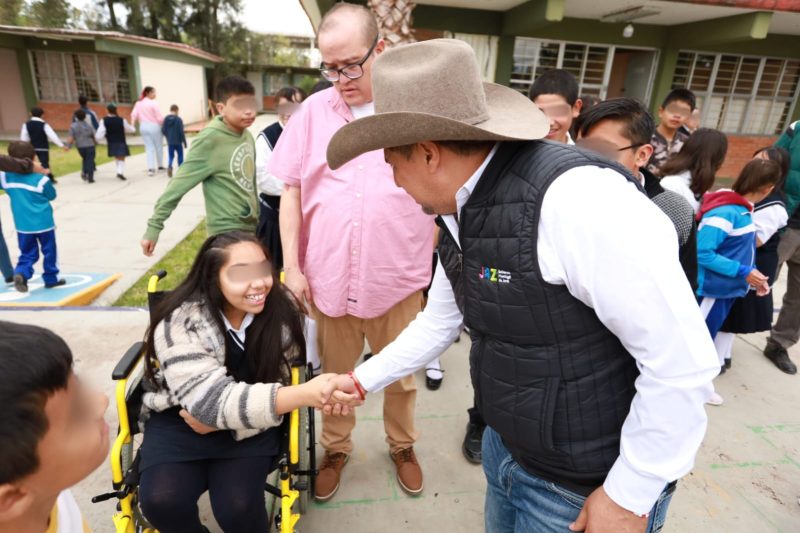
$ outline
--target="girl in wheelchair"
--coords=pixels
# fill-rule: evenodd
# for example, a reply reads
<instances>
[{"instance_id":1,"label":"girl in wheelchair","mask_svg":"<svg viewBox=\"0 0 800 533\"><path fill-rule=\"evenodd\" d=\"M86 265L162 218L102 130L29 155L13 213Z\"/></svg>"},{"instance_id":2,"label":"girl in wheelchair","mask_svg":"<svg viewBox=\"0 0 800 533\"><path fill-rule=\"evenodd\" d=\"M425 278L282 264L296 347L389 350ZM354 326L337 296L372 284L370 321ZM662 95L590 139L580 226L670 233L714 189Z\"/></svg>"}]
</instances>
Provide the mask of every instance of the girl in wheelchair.
<instances>
[{"instance_id":1,"label":"girl in wheelchair","mask_svg":"<svg viewBox=\"0 0 800 533\"><path fill-rule=\"evenodd\" d=\"M264 247L255 236L242 232L232 232L210 237L201 248L185 281L155 304L146 344L145 390L141 420L144 436L140 452L140 501L143 514L160 533L202 533L205 529L198 516L197 499L208 489L214 517L225 532L267 532L268 522L264 496L264 483L278 456L282 415L302 406L320 407L323 402L321 388L331 375L323 375L298 386L288 386L291 360L305 355L303 317L291 295L278 283Z\"/></svg>"}]
</instances>

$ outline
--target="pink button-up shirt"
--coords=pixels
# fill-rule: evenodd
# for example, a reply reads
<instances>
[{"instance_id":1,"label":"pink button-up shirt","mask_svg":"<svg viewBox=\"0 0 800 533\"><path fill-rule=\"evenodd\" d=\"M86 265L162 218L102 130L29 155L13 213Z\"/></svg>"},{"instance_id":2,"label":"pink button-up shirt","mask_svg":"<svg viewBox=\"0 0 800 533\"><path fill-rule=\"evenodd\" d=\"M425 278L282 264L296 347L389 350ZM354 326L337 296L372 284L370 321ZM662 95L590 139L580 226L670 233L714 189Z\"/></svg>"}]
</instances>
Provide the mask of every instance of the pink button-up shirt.
<instances>
[{"instance_id":1,"label":"pink button-up shirt","mask_svg":"<svg viewBox=\"0 0 800 533\"><path fill-rule=\"evenodd\" d=\"M134 121L153 123L160 125L162 124L164 118L156 101L153 99L146 97L136 102L131 113L131 120Z\"/></svg>"},{"instance_id":2,"label":"pink button-up shirt","mask_svg":"<svg viewBox=\"0 0 800 533\"><path fill-rule=\"evenodd\" d=\"M430 283L431 276L431 256L433 249L434 218L424 214L418 204L402 189L395 185L391 168L385 161L382 150L365 153L337 170L331 170L326 161L326 151L331 138L337 130L354 119L350 109L335 89L331 88L311 96L293 115L276 146L269 164L269 172L287 184L301 189L302 220L299 254L300 266L309 282L315 306L325 315L336 317L350 315L366 319L383 315L393 306Z\"/></svg>"}]
</instances>

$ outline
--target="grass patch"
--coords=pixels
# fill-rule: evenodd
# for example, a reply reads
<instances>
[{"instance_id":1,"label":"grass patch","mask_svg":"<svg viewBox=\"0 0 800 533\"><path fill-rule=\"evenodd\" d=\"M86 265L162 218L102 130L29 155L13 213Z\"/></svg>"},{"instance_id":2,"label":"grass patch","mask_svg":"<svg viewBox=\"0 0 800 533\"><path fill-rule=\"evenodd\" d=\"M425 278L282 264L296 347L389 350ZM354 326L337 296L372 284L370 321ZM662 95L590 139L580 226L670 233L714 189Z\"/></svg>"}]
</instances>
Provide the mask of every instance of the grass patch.
<instances>
[{"instance_id":1,"label":"grass patch","mask_svg":"<svg viewBox=\"0 0 800 533\"><path fill-rule=\"evenodd\" d=\"M159 290L170 290L175 288L179 283L183 281L188 273L198 251L207 237L207 226L204 218L188 236L169 252L117 300L113 305L121 307L147 307L147 285L150 277L160 270L165 270L169 275L159 283Z\"/></svg>"},{"instance_id":2,"label":"grass patch","mask_svg":"<svg viewBox=\"0 0 800 533\"><path fill-rule=\"evenodd\" d=\"M66 151L55 146L51 146L50 153L50 166L56 178L81 170L81 158L76 148ZM107 157L107 149L105 145L97 145L97 154L95 159L97 166L111 161L115 158ZM131 146L129 145L131 156L144 153L144 146ZM0 153L4 154L8 153L8 141L0 141Z\"/></svg>"}]
</instances>

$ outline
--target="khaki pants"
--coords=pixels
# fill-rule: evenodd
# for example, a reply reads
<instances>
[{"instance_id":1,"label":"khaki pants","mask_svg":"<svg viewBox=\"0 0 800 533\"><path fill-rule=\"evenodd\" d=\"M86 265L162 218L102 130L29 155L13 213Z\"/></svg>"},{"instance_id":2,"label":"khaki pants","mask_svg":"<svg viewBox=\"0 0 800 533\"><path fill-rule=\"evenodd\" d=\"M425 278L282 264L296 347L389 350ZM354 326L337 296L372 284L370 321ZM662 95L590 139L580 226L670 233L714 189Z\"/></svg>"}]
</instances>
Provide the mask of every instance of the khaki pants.
<instances>
[{"instance_id":1,"label":"khaki pants","mask_svg":"<svg viewBox=\"0 0 800 533\"><path fill-rule=\"evenodd\" d=\"M345 373L354 369L355 364L363 351L365 338L376 355L397 337L422 309L423 303L422 291L418 291L398 303L382 316L371 319L362 319L349 315L341 317L328 317L312 306L312 314L317 323L319 352L323 372ZM413 374L392 383L384 391L383 416L387 442L393 452L412 446L418 435L414 425L414 417L416 394L416 386ZM339 452L352 453L351 433L356 423L355 414L344 416L323 416L323 428L320 442L324 449L333 453Z\"/></svg>"},{"instance_id":2,"label":"khaki pants","mask_svg":"<svg viewBox=\"0 0 800 533\"><path fill-rule=\"evenodd\" d=\"M778 249L779 261L779 273L783 266L787 266L787 286L779 316L772 329L770 337L787 350L797 343L800 336L800 229L788 228L781 236Z\"/></svg>"}]
</instances>

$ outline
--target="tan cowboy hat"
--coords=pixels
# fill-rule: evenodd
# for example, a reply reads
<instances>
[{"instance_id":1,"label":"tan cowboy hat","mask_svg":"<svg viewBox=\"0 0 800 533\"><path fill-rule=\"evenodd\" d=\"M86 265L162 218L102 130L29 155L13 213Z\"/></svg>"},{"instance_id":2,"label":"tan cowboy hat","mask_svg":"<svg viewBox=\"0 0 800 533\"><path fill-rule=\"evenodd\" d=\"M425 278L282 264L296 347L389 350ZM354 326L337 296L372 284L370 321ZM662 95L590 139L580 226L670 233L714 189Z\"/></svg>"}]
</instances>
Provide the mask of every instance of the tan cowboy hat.
<instances>
[{"instance_id":1,"label":"tan cowboy hat","mask_svg":"<svg viewBox=\"0 0 800 533\"><path fill-rule=\"evenodd\" d=\"M549 120L527 97L512 89L492 83L482 82L474 52L467 43L454 39L435 39L390 49L377 57L373 66L372 82L376 114L348 123L334 135L328 147L327 157L330 168L335 169L365 152L429 141L478 140L531 140L544 138L549 130Z\"/></svg>"}]
</instances>

